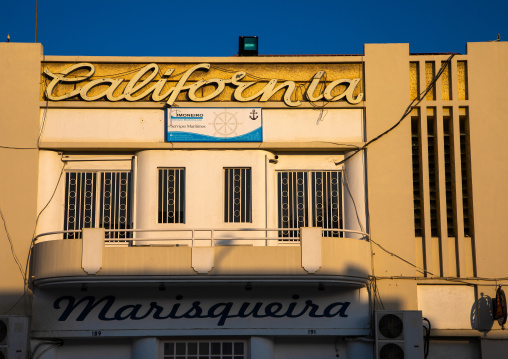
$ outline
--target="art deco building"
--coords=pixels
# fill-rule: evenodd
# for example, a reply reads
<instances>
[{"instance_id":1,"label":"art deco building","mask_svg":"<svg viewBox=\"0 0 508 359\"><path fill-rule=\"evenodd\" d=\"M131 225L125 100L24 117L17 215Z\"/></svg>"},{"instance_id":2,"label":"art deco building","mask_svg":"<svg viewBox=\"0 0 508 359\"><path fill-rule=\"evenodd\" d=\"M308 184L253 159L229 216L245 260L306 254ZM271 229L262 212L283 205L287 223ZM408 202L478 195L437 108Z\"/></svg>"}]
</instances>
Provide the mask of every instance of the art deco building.
<instances>
[{"instance_id":1,"label":"art deco building","mask_svg":"<svg viewBox=\"0 0 508 359\"><path fill-rule=\"evenodd\" d=\"M502 358L508 348L508 336L495 318L496 289L508 284L507 242L505 232L508 173L508 46L507 42L467 43L466 54L410 54L409 44L366 44L362 55L205 57L199 58L70 57L45 55L40 44L0 43L0 322L0 358L78 359L82 358L185 359L388 358Z\"/></svg>"}]
</instances>

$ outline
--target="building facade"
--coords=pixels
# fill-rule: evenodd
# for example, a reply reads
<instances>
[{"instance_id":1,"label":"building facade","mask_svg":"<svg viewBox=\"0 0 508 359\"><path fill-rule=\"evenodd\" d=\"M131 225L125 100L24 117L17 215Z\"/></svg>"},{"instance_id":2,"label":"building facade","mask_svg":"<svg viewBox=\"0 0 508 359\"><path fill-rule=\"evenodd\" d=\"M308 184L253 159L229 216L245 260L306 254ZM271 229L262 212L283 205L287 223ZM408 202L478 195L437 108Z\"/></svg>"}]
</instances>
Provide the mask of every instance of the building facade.
<instances>
[{"instance_id":1,"label":"building facade","mask_svg":"<svg viewBox=\"0 0 508 359\"><path fill-rule=\"evenodd\" d=\"M163 359L352 358L492 358L506 352L508 336L492 311L498 287L508 284L507 245L502 230L508 196L502 189L508 178L506 137L508 66L507 42L468 43L466 54L410 54L408 44L367 44L363 55L191 58L64 57L44 55L41 44L0 43L0 162L1 266L4 276L0 284L1 354L6 358L152 358Z\"/></svg>"}]
</instances>

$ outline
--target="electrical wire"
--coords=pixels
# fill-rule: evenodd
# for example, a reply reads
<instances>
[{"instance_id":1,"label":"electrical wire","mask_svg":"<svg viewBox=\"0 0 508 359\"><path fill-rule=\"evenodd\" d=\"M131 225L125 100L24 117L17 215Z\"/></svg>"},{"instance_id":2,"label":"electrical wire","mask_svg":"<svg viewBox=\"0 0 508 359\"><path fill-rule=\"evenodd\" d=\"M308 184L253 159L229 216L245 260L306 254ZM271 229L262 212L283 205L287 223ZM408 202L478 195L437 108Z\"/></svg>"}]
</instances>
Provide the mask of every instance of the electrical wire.
<instances>
[{"instance_id":1,"label":"electrical wire","mask_svg":"<svg viewBox=\"0 0 508 359\"><path fill-rule=\"evenodd\" d=\"M4 313L8 313L21 301L28 291L29 282L28 273L28 269L33 250L34 243L36 230L39 219L44 210L48 207L55 195L64 172L65 167L67 163L64 162L57 182L55 187L50 198L46 204L41 210L38 214L36 218L34 231L32 237L29 248L23 276L24 288L24 292L9 310ZM22 271L22 266L19 270ZM4 223L5 226L5 220Z\"/></svg>"},{"instance_id":2,"label":"electrical wire","mask_svg":"<svg viewBox=\"0 0 508 359\"><path fill-rule=\"evenodd\" d=\"M376 242L371 238L369 238L370 241L384 251L392 256L393 256L401 260L411 266L417 269L419 272L423 274L427 273L434 276L438 276L437 275L430 272L425 269L418 266L401 257L393 252L392 252L388 250L378 243Z\"/></svg>"},{"instance_id":3,"label":"electrical wire","mask_svg":"<svg viewBox=\"0 0 508 359\"><path fill-rule=\"evenodd\" d=\"M11 310L15 308L18 303L24 298L27 292L27 287L28 286L24 285L24 291L23 293L18 299L4 314L4 315L8 314ZM25 280L25 276L23 279Z\"/></svg>"},{"instance_id":4,"label":"electrical wire","mask_svg":"<svg viewBox=\"0 0 508 359\"><path fill-rule=\"evenodd\" d=\"M330 141L324 141L318 140L320 141L307 141L310 143L316 142L320 143L324 143L333 144L338 146L349 147L353 147L357 149L359 148L359 146L352 143L341 143ZM306 143L305 141L301 141L298 143Z\"/></svg>"},{"instance_id":5,"label":"electrical wire","mask_svg":"<svg viewBox=\"0 0 508 359\"><path fill-rule=\"evenodd\" d=\"M39 358L48 351L56 347L63 346L63 340L58 340L56 341L44 341L40 343L38 343L32 352L29 358L32 359L37 359ZM49 345L49 347L44 349L44 350L35 357L34 357L37 350L43 345Z\"/></svg>"},{"instance_id":6,"label":"electrical wire","mask_svg":"<svg viewBox=\"0 0 508 359\"><path fill-rule=\"evenodd\" d=\"M429 320L427 318L423 317L422 320L427 322L428 324L428 328L425 326L423 326L426 332L424 344L424 357L425 359L428 357L429 353L430 340L431 330L431 324Z\"/></svg>"},{"instance_id":7,"label":"electrical wire","mask_svg":"<svg viewBox=\"0 0 508 359\"><path fill-rule=\"evenodd\" d=\"M3 149L21 150L34 150L39 148L37 147L24 147L6 146L0 145L0 148Z\"/></svg>"},{"instance_id":8,"label":"electrical wire","mask_svg":"<svg viewBox=\"0 0 508 359\"><path fill-rule=\"evenodd\" d=\"M2 211L0 208L0 216L3 222L3 224L10 246L12 255L17 265L22 276L23 281L24 285L24 290L22 295L18 299L5 313L6 314L10 312L25 296L28 290L28 283L27 272L28 266L26 265L24 271L20 261L15 252L13 243L10 235L7 228L7 224ZM46 100L46 105L44 109L40 132L37 141L37 147L23 147L1 146L0 147L4 149L27 150L40 149L40 139L42 135L45 123L48 107L48 100ZM29 255L27 259L27 263L28 263L30 255L32 243L29 249ZM32 241L35 234L35 231L32 237ZM36 225L37 226L38 217L37 216ZM44 82L47 85L46 79Z\"/></svg>"},{"instance_id":9,"label":"electrical wire","mask_svg":"<svg viewBox=\"0 0 508 359\"><path fill-rule=\"evenodd\" d=\"M360 219L360 218L357 207L356 202L353 195L352 194L349 184L346 171L344 169L343 173L347 189L354 206L355 212L357 219L359 225L362 232L365 232L365 229Z\"/></svg>"},{"instance_id":10,"label":"electrical wire","mask_svg":"<svg viewBox=\"0 0 508 359\"><path fill-rule=\"evenodd\" d=\"M370 279L370 284L372 288L372 292L374 293L374 302L377 301L379 302L383 310L385 309L385 308L380 295L379 289L377 285L377 278L373 276L371 276Z\"/></svg>"},{"instance_id":11,"label":"electrical wire","mask_svg":"<svg viewBox=\"0 0 508 359\"><path fill-rule=\"evenodd\" d=\"M38 138L37 139L37 148L40 149L40 140L42 136L44 128L45 128L46 121L49 104L49 99L46 99L46 104L43 111L43 114L41 122L41 127ZM44 79L44 84L46 87L47 89L47 79Z\"/></svg>"},{"instance_id":12,"label":"electrical wire","mask_svg":"<svg viewBox=\"0 0 508 359\"><path fill-rule=\"evenodd\" d=\"M365 143L361 148L356 150L349 156L341 161L334 164L339 165L343 163L355 155L359 152L364 150L370 145L389 133L399 126L403 121L418 105L425 97L434 87L437 81L441 76L446 68L450 63L455 54L453 54L444 62L443 62L441 67L437 74L433 78L425 90L416 98L411 102L404 112L401 118L391 127L379 135Z\"/></svg>"},{"instance_id":13,"label":"electrical wire","mask_svg":"<svg viewBox=\"0 0 508 359\"><path fill-rule=\"evenodd\" d=\"M13 242L7 227L6 221L3 214L2 210L0 208L0 218L1 218L3 222L3 226L10 246L11 252L12 255L16 264L17 265L23 279L24 283L26 283L25 276L21 263L18 257L15 252Z\"/></svg>"},{"instance_id":14,"label":"electrical wire","mask_svg":"<svg viewBox=\"0 0 508 359\"><path fill-rule=\"evenodd\" d=\"M28 278L26 278L28 274L28 268L30 260L32 255L35 238L35 234L37 229L38 222L40 218L41 215L44 211L49 205L53 199L59 186L59 184L63 176L64 170L66 166L67 163L62 161L63 163L60 174L54 189L51 196L44 207L41 210L38 214L36 218L35 225L32 237L30 244L29 250L26 263L25 270L25 283L28 284Z\"/></svg>"},{"instance_id":15,"label":"electrical wire","mask_svg":"<svg viewBox=\"0 0 508 359\"><path fill-rule=\"evenodd\" d=\"M44 128L46 117L47 112L49 104L48 105L48 100L46 100L46 104L43 113L43 117L42 119L40 132L36 142L36 147L24 147L10 146L0 145L0 149L25 150L36 150L40 149L40 139L42 135L42 132ZM44 79L44 83L47 88L47 83Z\"/></svg>"},{"instance_id":16,"label":"electrical wire","mask_svg":"<svg viewBox=\"0 0 508 359\"><path fill-rule=\"evenodd\" d=\"M489 278L485 277L467 277L463 278L459 277L441 277L420 267L398 255L388 250L378 243L371 238L368 238L371 242L387 253L395 257L409 265L415 268L419 272L423 274L427 273L434 277L421 277L399 276L370 276L371 278L376 280L385 279L391 280L395 279L418 280L441 280L458 283L461 283L469 285L478 285L478 283L471 283L471 281L493 281L495 282L504 280L508 281L508 277ZM492 284L489 286L497 286L497 284Z\"/></svg>"},{"instance_id":17,"label":"electrical wire","mask_svg":"<svg viewBox=\"0 0 508 359\"><path fill-rule=\"evenodd\" d=\"M401 276L369 276L372 278L376 277L376 280L406 280L419 281L432 280L434 281L439 280L453 283L458 284L462 284L470 286L474 286L478 285L485 286L492 286L496 287L499 285L491 284L479 283L480 279L473 277L462 278L460 277L423 277ZM488 280L494 281L498 281L498 278L492 278Z\"/></svg>"}]
</instances>

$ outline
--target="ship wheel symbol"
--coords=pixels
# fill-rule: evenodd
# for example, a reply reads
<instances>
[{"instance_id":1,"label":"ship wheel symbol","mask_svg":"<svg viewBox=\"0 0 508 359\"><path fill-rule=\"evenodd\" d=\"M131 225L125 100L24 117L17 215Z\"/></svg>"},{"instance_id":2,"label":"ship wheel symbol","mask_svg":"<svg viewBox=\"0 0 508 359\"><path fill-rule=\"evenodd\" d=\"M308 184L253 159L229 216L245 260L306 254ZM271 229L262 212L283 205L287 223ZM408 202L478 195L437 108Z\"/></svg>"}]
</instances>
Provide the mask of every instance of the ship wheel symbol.
<instances>
[{"instance_id":1,"label":"ship wheel symbol","mask_svg":"<svg viewBox=\"0 0 508 359\"><path fill-rule=\"evenodd\" d=\"M240 124L235 116L237 113L232 114L226 111L219 113L215 113L216 116L214 120L213 124L215 131L215 135L219 135L224 137L228 137L232 135L236 135L236 130Z\"/></svg>"}]
</instances>

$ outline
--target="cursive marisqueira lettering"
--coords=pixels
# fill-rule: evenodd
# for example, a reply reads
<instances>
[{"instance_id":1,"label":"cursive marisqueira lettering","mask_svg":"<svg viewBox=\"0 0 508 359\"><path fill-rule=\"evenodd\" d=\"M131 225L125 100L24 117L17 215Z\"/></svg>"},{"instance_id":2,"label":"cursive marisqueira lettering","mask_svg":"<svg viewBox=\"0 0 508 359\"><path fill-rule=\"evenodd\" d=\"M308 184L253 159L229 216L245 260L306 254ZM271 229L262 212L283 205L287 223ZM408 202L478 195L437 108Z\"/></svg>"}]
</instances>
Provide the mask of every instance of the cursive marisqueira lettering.
<instances>
[{"instance_id":1,"label":"cursive marisqueira lettering","mask_svg":"<svg viewBox=\"0 0 508 359\"><path fill-rule=\"evenodd\" d=\"M79 63L65 69L61 73L55 74L45 67L44 74L52 79L45 92L46 99L53 101L60 101L78 96L85 101L94 101L104 98L113 102L124 100L134 102L150 96L151 100L159 102L163 101L172 106L181 92L186 91L189 99L194 102L203 102L211 100L220 95L227 85L235 88L233 96L236 101L243 102L253 101L259 98L259 102L267 102L276 92L284 90L283 100L287 106L296 107L301 105L301 101L292 99L297 85L292 81L286 81L277 85L278 79L272 79L261 89L256 93L248 97L244 96L244 91L258 82L242 82L247 73L242 70L233 74L230 79L223 79L215 78L204 80L198 80L191 84L187 84L188 79L196 72L209 70L211 65L206 63L199 64L192 67L185 72L174 87L162 92L174 69L168 69L154 85L152 82L159 72L159 66L154 63L147 65L136 73L123 89L118 92L119 86L126 80L121 78L102 78L93 80L66 93L58 96L54 94L56 88L61 84L77 84L88 80L95 74L95 66L90 63ZM315 92L325 72L321 70L314 75L305 93L306 100L313 102L325 99L332 102L345 98L350 104L358 104L363 98L363 92L354 97L355 89L360 81L360 78L350 79L341 79L333 81L327 85L322 93L316 96ZM197 95L199 89L210 85L215 88L210 94L201 97ZM334 96L332 92L338 85L345 85L343 92ZM106 86L104 90L92 95L90 93L92 89L99 86ZM82 76L73 76L74 72L85 70L88 72Z\"/></svg>"},{"instance_id":2,"label":"cursive marisqueira lettering","mask_svg":"<svg viewBox=\"0 0 508 359\"><path fill-rule=\"evenodd\" d=\"M63 296L56 299L54 303L54 309L62 309L62 304L66 304L63 311L58 319L60 321L66 321L73 312L77 314L76 321L84 321L97 306L97 318L102 321L142 320L148 318L159 320L173 319L196 319L217 318L217 326L223 326L229 318L298 318L306 315L311 318L319 318L348 317L347 310L351 302L333 302L323 308L309 300L302 302L295 301L288 304L277 302L266 303L260 302L253 303L247 302L240 303L222 302L207 306L202 305L200 301L185 304L177 302L168 307L152 302L148 305L138 304L127 304L113 311L116 298L112 296L105 296L96 300L95 296L87 296L78 300L72 296Z\"/></svg>"}]
</instances>

